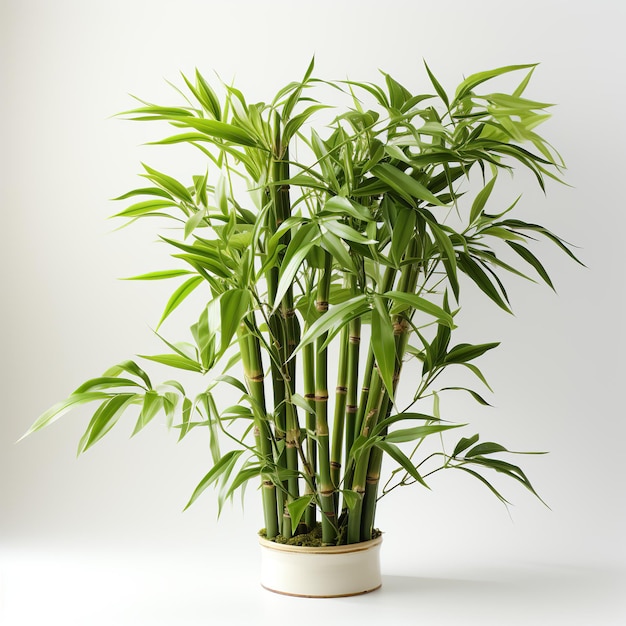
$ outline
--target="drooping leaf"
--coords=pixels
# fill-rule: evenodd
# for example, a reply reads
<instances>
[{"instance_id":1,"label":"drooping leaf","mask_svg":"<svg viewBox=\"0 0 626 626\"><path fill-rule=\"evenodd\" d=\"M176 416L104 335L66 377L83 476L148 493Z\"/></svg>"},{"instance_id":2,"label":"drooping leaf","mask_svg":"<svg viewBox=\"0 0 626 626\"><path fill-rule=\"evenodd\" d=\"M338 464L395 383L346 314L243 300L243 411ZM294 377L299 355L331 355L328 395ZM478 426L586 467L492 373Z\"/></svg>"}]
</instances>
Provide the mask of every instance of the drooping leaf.
<instances>
[{"instance_id":1,"label":"drooping leaf","mask_svg":"<svg viewBox=\"0 0 626 626\"><path fill-rule=\"evenodd\" d=\"M292 531L294 534L305 512L312 502L313 494L302 496L288 503L287 506L291 520Z\"/></svg>"},{"instance_id":2,"label":"drooping leaf","mask_svg":"<svg viewBox=\"0 0 626 626\"><path fill-rule=\"evenodd\" d=\"M141 400L141 394L117 394L101 404L101 405L94 414L83 436L81 437L78 448L78 454L83 453L110 431L120 418L125 409Z\"/></svg>"},{"instance_id":3,"label":"drooping leaf","mask_svg":"<svg viewBox=\"0 0 626 626\"><path fill-rule=\"evenodd\" d=\"M196 276L191 277L176 289L168 301L158 324L157 325L157 330L165 320L204 280L201 276Z\"/></svg>"},{"instance_id":4,"label":"drooping leaf","mask_svg":"<svg viewBox=\"0 0 626 626\"><path fill-rule=\"evenodd\" d=\"M392 189L413 206L416 206L414 200L415 199L421 200L437 206L445 206L439 199L432 194L429 190L416 180L401 170L388 163L380 163L372 168L371 172L380 180L389 185Z\"/></svg>"},{"instance_id":5,"label":"drooping leaf","mask_svg":"<svg viewBox=\"0 0 626 626\"><path fill-rule=\"evenodd\" d=\"M389 312L380 297L374 298L374 307L372 311L372 330L371 343L379 373L390 397L394 398L394 377L396 361L396 351L394 333Z\"/></svg>"},{"instance_id":6,"label":"drooping leaf","mask_svg":"<svg viewBox=\"0 0 626 626\"><path fill-rule=\"evenodd\" d=\"M490 342L492 343L478 344L471 344L463 343L453 347L447 354L445 358L445 363L465 363L481 356L486 352L495 348L500 345L500 342Z\"/></svg>"},{"instance_id":7,"label":"drooping leaf","mask_svg":"<svg viewBox=\"0 0 626 626\"><path fill-rule=\"evenodd\" d=\"M186 510L209 486L219 479L220 475L229 467L233 460L236 461L242 454L244 450L231 450L223 455L222 457L203 478L197 486L187 504L183 510Z\"/></svg>"}]
</instances>

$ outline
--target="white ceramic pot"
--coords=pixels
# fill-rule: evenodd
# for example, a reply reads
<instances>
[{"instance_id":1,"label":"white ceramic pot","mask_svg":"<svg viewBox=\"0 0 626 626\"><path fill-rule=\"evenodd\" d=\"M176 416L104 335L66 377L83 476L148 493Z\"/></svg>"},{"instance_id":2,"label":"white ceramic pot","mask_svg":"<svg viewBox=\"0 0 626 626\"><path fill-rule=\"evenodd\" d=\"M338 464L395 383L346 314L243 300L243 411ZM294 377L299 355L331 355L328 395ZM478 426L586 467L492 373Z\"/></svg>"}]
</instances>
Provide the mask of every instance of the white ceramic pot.
<instances>
[{"instance_id":1,"label":"white ceramic pot","mask_svg":"<svg viewBox=\"0 0 626 626\"><path fill-rule=\"evenodd\" d=\"M370 541L341 546L321 547L304 547L279 544L261 538L261 585L270 591L293 596L327 598L362 594L378 589L382 584L380 568L380 548L382 541L382 535Z\"/></svg>"}]
</instances>

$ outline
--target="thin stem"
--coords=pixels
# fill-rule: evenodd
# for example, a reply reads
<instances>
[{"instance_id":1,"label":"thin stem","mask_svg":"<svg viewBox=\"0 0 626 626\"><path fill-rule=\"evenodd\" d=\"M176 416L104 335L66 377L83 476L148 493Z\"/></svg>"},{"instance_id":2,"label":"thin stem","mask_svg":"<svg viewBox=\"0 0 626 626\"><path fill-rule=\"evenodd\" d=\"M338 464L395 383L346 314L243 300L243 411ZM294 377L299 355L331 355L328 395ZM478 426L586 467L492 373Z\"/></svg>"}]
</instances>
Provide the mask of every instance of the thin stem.
<instances>
[{"instance_id":1,"label":"thin stem","mask_svg":"<svg viewBox=\"0 0 626 626\"><path fill-rule=\"evenodd\" d=\"M242 321L238 332L245 377L250 395L254 401L253 411L255 422L255 437L257 452L264 467L273 467L273 440L270 425L267 418L265 398L264 378L259 340L250 331L246 323ZM262 496L266 531L268 539L273 539L279 532L277 500L276 488L269 473L265 472L262 475Z\"/></svg>"}]
</instances>

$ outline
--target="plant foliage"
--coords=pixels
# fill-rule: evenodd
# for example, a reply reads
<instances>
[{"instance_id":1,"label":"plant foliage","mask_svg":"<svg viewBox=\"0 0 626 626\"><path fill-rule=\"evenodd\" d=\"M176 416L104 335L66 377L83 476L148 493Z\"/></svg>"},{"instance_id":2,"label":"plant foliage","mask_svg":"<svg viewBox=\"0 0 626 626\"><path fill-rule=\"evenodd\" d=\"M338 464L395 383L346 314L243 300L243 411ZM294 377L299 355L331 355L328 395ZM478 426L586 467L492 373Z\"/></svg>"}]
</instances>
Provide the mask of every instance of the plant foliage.
<instances>
[{"instance_id":1,"label":"plant foliage","mask_svg":"<svg viewBox=\"0 0 626 626\"><path fill-rule=\"evenodd\" d=\"M553 288L545 267L530 247L536 237L543 237L576 259L567 243L542 226L513 217L517 201L505 209L491 199L501 172L527 168L543 190L547 178L558 179L563 165L557 153L536 131L550 105L523 96L534 65L509 66L469 76L449 94L426 66L429 93L415 94L385 73L380 84L314 79L312 61L302 80L287 84L269 103L250 103L238 89L224 84L216 91L200 73L183 78L187 92L182 106L160 106L146 103L123 114L126 119L161 123L173 129L158 145L184 144L206 156L207 168L182 181L144 164L142 176L149 183L118 198L132 203L115 215L128 220L159 219L169 228L161 239L171 250L174 267L137 276L133 280L180 280L163 310L159 326L194 292L204 301L191 328L192 343L166 343L167 352L141 358L208 378L201 393L188 395L181 383L171 380L157 386L135 361L125 361L79 387L68 399L45 412L28 432L47 426L76 405L93 402L98 405L78 448L82 453L103 437L132 406L136 406L135 435L161 412L183 439L195 427L208 429L212 463L190 498L190 505L210 486L218 489L220 506L249 481L260 482L268 538L308 531L321 519L324 544L355 543L371 538L377 500L395 487L415 483L427 486L428 477L442 469L458 469L482 481L501 501L507 502L489 478L496 471L535 491L522 469L501 457L509 452L500 444L462 436L449 454L443 449L421 455L424 440L452 436L461 425L442 420L439 413L440 394L462 389L482 405L488 402L473 388L436 385L442 373L464 367L484 386L488 383L474 361L499 344L454 343L453 337L463 290L477 289L495 306L510 312L505 276L533 274ZM407 382L413 400L404 408L396 402L403 365L410 358L421 365ZM511 93L490 92L486 85L502 74L523 73L520 86ZM226 386L239 397L235 405L224 408L216 401L217 386ZM386 485L380 487L381 465L385 454L394 467ZM329 395L329 359L337 361L336 389ZM339 108L331 108L319 96L330 93Z\"/></svg>"}]
</instances>

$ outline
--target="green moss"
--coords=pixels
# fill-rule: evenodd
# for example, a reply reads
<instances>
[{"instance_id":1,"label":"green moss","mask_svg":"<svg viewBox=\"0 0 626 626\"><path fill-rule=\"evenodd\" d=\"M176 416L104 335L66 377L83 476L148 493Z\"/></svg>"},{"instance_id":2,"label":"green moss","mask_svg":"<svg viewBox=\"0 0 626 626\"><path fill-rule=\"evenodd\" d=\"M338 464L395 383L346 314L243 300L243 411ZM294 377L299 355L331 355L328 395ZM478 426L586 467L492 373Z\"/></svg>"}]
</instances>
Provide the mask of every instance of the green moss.
<instances>
[{"instance_id":1,"label":"green moss","mask_svg":"<svg viewBox=\"0 0 626 626\"><path fill-rule=\"evenodd\" d=\"M279 544L293 545L307 547L322 547L322 527L321 522L317 522L316 526L312 530L307 533L296 535L290 538L287 538L281 535L277 535L272 541ZM383 534L380 530L374 529L372 536L373 539L378 537ZM259 534L262 538L267 539L266 529L260 529Z\"/></svg>"}]
</instances>

